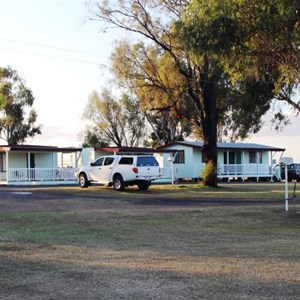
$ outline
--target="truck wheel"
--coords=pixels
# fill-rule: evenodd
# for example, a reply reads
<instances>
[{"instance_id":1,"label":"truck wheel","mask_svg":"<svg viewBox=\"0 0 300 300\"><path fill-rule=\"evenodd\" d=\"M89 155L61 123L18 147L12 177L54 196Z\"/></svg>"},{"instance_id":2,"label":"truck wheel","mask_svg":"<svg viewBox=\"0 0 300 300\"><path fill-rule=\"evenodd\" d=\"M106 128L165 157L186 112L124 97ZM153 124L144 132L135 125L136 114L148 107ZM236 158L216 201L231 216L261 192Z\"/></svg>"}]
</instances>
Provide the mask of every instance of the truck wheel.
<instances>
[{"instance_id":1,"label":"truck wheel","mask_svg":"<svg viewBox=\"0 0 300 300\"><path fill-rule=\"evenodd\" d=\"M123 179L121 175L116 175L115 177L114 175L113 182L113 186L116 191L123 191L125 189L125 185Z\"/></svg>"},{"instance_id":2,"label":"truck wheel","mask_svg":"<svg viewBox=\"0 0 300 300\"><path fill-rule=\"evenodd\" d=\"M140 182L138 183L138 187L140 190L144 190L144 191L148 190L149 186L150 186L149 182L145 181Z\"/></svg>"},{"instance_id":3,"label":"truck wheel","mask_svg":"<svg viewBox=\"0 0 300 300\"><path fill-rule=\"evenodd\" d=\"M79 175L79 183L81 188L87 188L89 186L89 182L88 182L86 174L82 173Z\"/></svg>"}]
</instances>

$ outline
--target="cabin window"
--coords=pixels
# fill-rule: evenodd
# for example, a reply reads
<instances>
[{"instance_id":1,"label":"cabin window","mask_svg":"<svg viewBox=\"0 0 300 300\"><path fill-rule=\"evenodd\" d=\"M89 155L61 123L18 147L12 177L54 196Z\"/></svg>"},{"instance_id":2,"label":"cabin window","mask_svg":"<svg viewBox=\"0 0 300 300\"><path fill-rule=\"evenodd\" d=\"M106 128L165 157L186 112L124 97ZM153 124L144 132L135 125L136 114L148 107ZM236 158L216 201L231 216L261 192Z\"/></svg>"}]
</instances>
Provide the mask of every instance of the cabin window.
<instances>
[{"instance_id":1,"label":"cabin window","mask_svg":"<svg viewBox=\"0 0 300 300\"><path fill-rule=\"evenodd\" d=\"M181 150L177 151L174 162L174 164L184 164L185 162L185 154L184 150Z\"/></svg>"},{"instance_id":2,"label":"cabin window","mask_svg":"<svg viewBox=\"0 0 300 300\"><path fill-rule=\"evenodd\" d=\"M262 163L262 152L260 151L250 151L249 154L249 163Z\"/></svg>"},{"instance_id":3,"label":"cabin window","mask_svg":"<svg viewBox=\"0 0 300 300\"><path fill-rule=\"evenodd\" d=\"M223 152L223 158L224 164L241 164L242 160L242 153L238 151L225 151L227 152Z\"/></svg>"}]
</instances>

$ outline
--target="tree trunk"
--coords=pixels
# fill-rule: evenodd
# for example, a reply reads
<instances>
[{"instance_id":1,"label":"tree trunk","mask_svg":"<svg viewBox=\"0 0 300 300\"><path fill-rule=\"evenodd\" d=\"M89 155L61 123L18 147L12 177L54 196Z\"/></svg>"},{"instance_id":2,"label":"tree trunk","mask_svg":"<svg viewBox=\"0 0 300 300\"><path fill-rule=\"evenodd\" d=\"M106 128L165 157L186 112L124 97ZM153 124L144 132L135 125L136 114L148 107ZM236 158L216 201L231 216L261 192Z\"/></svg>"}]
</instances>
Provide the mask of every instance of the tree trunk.
<instances>
[{"instance_id":1,"label":"tree trunk","mask_svg":"<svg viewBox=\"0 0 300 300\"><path fill-rule=\"evenodd\" d=\"M206 177L203 182L205 186L209 186L216 187L217 185L217 128L216 124L217 124L216 118L217 118L215 90L214 83L209 83L205 89L204 93L203 98L205 113L203 128L203 134L204 142L203 151L206 165L207 163L212 162L214 167L213 172L210 176Z\"/></svg>"},{"instance_id":2,"label":"tree trunk","mask_svg":"<svg viewBox=\"0 0 300 300\"><path fill-rule=\"evenodd\" d=\"M205 186L217 187L217 129L218 117L216 101L216 97L217 81L218 79L216 75L208 76L209 63L207 57L205 57L204 64L204 71L201 77L202 96L203 102L203 107L202 124L204 144L203 148L203 152L206 165L210 162L213 164L213 171L210 175L203 179L203 182Z\"/></svg>"}]
</instances>

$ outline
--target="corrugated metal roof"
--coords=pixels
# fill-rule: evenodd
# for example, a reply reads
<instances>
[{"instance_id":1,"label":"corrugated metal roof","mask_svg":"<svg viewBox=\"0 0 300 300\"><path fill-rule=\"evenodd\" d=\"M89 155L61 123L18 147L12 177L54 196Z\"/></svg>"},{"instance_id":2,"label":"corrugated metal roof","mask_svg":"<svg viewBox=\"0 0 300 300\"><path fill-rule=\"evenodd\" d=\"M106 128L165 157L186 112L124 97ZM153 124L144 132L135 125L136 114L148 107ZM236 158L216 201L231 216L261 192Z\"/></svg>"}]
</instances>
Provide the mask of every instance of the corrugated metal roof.
<instances>
[{"instance_id":1,"label":"corrugated metal roof","mask_svg":"<svg viewBox=\"0 0 300 300\"><path fill-rule=\"evenodd\" d=\"M95 151L100 151L112 153L118 153L137 154L152 153L167 152L171 152L173 151L165 150L161 150L153 148L139 147L94 147Z\"/></svg>"},{"instance_id":2,"label":"corrugated metal roof","mask_svg":"<svg viewBox=\"0 0 300 300\"><path fill-rule=\"evenodd\" d=\"M151 148L135 147L103 147L95 148L96 151L114 152L129 153L149 153L168 152L172 151L169 148L170 146L179 145L191 147L196 148L203 148L203 141L177 141L161 147L159 147L156 149ZM24 151L47 152L62 152L64 153L81 151L83 148L69 147L43 146L39 145L16 145L12 146L4 145L0 145L0 150L5 151ZM278 151L285 151L285 149L271 146L264 145L253 143L232 143L218 142L216 147L220 150L255 150Z\"/></svg>"},{"instance_id":3,"label":"corrugated metal roof","mask_svg":"<svg viewBox=\"0 0 300 300\"><path fill-rule=\"evenodd\" d=\"M243 142L234 143L218 142L217 145L217 149L220 150L256 150L277 151L285 151L285 149L283 148L276 147L259 144L253 143L241 143ZM172 143L165 146L160 147L159 149L162 149L167 148L171 146L177 145L181 145L196 148L203 148L203 144L205 144L201 141L196 141L192 142L188 141L177 141Z\"/></svg>"},{"instance_id":4,"label":"corrugated metal roof","mask_svg":"<svg viewBox=\"0 0 300 300\"><path fill-rule=\"evenodd\" d=\"M15 145L11 146L7 145L0 145L0 150L5 151L14 151L25 152L23 151L30 152L59 152L68 153L80 151L82 150L82 148L68 147L45 146L41 145Z\"/></svg>"}]
</instances>

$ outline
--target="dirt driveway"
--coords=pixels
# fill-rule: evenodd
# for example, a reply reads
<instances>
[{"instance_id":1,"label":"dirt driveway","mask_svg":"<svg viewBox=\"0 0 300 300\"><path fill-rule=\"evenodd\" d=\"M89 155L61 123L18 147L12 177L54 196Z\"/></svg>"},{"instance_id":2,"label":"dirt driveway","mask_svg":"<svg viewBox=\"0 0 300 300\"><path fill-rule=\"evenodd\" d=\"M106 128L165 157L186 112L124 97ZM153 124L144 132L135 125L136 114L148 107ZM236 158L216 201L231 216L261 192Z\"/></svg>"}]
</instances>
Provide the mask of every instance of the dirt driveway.
<instances>
[{"instance_id":1,"label":"dirt driveway","mask_svg":"<svg viewBox=\"0 0 300 300\"><path fill-rule=\"evenodd\" d=\"M83 190L78 187L63 186L59 187L50 186L44 187L12 187L2 186L0 189L0 211L69 211L75 209L79 209L84 206L86 208L88 207L92 208L100 204L104 205L105 203L120 199L118 196L106 191L100 194L96 188L87 190L88 189ZM84 198L86 202L76 201L76 199L81 200ZM115 206L112 202L110 206Z\"/></svg>"},{"instance_id":2,"label":"dirt driveway","mask_svg":"<svg viewBox=\"0 0 300 300\"><path fill-rule=\"evenodd\" d=\"M106 188L95 186L85 189L74 186L64 186L56 187L52 186L40 187L16 187L0 186L0 210L5 211L15 210L17 209L27 211L55 210L56 211L69 209L73 209L75 205L81 205L67 200L74 200L84 198L91 207L97 202L112 208L123 204L135 206L145 206L149 205L164 206L181 206L185 207L189 206L210 205L241 205L278 204L282 203L282 199L255 199L250 197L245 199L225 197L218 195L214 198L206 197L201 192L190 195L171 194L167 194L160 190L151 190L143 192L133 188L129 189L124 192L117 192L110 188Z\"/></svg>"}]
</instances>

